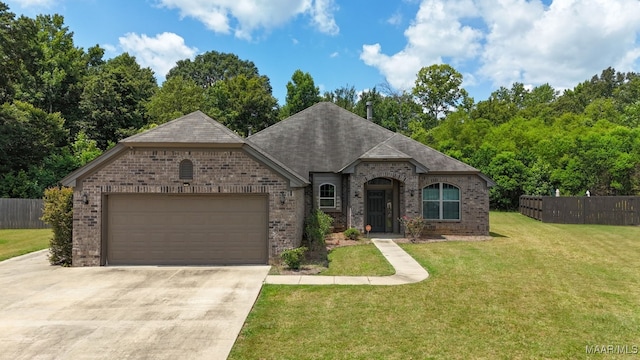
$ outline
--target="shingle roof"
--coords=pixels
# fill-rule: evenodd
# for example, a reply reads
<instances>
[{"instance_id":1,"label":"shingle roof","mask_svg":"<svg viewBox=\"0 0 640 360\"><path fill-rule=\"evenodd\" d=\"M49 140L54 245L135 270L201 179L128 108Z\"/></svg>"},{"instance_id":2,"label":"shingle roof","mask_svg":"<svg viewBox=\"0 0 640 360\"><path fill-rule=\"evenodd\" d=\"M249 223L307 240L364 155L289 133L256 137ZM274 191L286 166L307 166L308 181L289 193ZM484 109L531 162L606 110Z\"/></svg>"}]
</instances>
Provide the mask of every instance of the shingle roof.
<instances>
[{"instance_id":1,"label":"shingle roof","mask_svg":"<svg viewBox=\"0 0 640 360\"><path fill-rule=\"evenodd\" d=\"M147 144L152 143L216 144L243 144L245 140L223 125L215 121L200 111L196 111L161 125L145 132L131 136L120 141L121 143L130 144L143 143Z\"/></svg>"},{"instance_id":2,"label":"shingle roof","mask_svg":"<svg viewBox=\"0 0 640 360\"><path fill-rule=\"evenodd\" d=\"M369 150L360 157L360 159L365 160L371 160L398 159L411 159L411 156L408 155L390 146L385 143L382 143Z\"/></svg>"},{"instance_id":3,"label":"shingle roof","mask_svg":"<svg viewBox=\"0 0 640 360\"><path fill-rule=\"evenodd\" d=\"M110 159L118 156L128 148L133 147L224 147L241 148L254 158L260 161L287 179L291 187L302 187L308 184L308 177L303 177L255 145L249 143L223 125L212 119L199 110L154 128L122 140L113 148L103 154L88 164L70 174L60 181L64 186L76 186L77 179L95 171Z\"/></svg>"},{"instance_id":4,"label":"shingle roof","mask_svg":"<svg viewBox=\"0 0 640 360\"><path fill-rule=\"evenodd\" d=\"M441 153L403 135L395 133L329 102L323 102L314 105L284 120L249 137L249 140L302 176L308 177L310 172L339 172L347 166L357 160L376 160L413 159L432 172L456 172L479 173L477 169Z\"/></svg>"}]
</instances>

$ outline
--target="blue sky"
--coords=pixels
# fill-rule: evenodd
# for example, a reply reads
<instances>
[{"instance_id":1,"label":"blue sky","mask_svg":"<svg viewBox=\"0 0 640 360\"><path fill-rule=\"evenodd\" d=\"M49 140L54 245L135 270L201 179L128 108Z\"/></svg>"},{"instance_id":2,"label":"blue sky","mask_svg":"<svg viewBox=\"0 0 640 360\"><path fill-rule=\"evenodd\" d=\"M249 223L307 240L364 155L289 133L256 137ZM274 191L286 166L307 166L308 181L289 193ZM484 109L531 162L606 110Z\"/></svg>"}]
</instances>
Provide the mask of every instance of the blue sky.
<instances>
[{"instance_id":1,"label":"blue sky","mask_svg":"<svg viewBox=\"0 0 640 360\"><path fill-rule=\"evenodd\" d=\"M179 60L212 50L237 54L241 59L253 61L261 73L270 77L274 94L283 105L287 84L296 68L310 73L322 92L349 85L360 91L387 83L397 90L410 90L419 68L436 63L448 63L464 75L464 87L477 101L484 100L499 86L510 87L516 80L530 87L548 83L560 90L571 88L611 65L619 71L640 71L640 1L635 0L360 0L5 0L12 12L29 16L58 13L65 17L65 23L74 34L75 45L85 48L98 44L107 50L106 57L112 57L126 51L135 56L141 65L151 67L161 84L167 71Z\"/></svg>"}]
</instances>

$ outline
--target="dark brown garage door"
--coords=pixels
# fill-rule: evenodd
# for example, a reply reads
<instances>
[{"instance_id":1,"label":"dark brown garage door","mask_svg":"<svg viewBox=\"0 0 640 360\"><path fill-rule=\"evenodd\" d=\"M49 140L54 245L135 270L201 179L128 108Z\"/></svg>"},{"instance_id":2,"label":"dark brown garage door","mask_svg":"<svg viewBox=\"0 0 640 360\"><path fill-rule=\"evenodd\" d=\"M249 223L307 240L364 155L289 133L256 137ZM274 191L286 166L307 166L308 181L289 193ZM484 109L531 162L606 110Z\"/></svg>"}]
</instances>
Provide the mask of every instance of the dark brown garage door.
<instances>
[{"instance_id":1,"label":"dark brown garage door","mask_svg":"<svg viewBox=\"0 0 640 360\"><path fill-rule=\"evenodd\" d=\"M266 264L268 260L267 231L267 196L227 195L197 195L114 194L108 195L107 208L108 220L106 251L106 265L212 265L235 264Z\"/></svg>"}]
</instances>

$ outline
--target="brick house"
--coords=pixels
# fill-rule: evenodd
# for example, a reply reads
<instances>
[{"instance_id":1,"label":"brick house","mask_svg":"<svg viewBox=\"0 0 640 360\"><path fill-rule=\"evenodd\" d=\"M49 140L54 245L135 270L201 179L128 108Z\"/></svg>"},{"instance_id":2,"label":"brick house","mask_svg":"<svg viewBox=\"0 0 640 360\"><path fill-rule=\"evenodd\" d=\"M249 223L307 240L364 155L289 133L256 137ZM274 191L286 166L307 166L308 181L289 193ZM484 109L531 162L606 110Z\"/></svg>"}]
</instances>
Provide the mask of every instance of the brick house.
<instances>
[{"instance_id":1,"label":"brick house","mask_svg":"<svg viewBox=\"0 0 640 360\"><path fill-rule=\"evenodd\" d=\"M247 138L242 138L199 111L125 139L95 160L66 177L60 183L74 188L73 266L91 266L104 265L264 264L287 248L300 246L305 216L317 207L333 217L336 230L354 227L362 231L368 223L374 232L398 233L402 231L398 217L423 215L428 220L430 231L443 234L489 235L489 188L494 183L476 169L400 134L394 133L331 103L319 103Z\"/></svg>"}]
</instances>

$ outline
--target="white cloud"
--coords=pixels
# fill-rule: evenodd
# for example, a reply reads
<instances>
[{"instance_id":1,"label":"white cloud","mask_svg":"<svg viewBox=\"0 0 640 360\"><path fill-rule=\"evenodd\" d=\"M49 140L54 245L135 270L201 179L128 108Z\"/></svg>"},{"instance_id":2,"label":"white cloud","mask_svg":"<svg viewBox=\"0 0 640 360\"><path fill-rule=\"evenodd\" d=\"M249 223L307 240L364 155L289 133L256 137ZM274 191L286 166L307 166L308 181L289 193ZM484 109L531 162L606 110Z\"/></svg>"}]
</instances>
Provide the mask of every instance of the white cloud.
<instances>
[{"instance_id":1,"label":"white cloud","mask_svg":"<svg viewBox=\"0 0 640 360\"><path fill-rule=\"evenodd\" d=\"M117 56L118 49L117 47L111 44L103 44L99 46L106 50L104 51L107 53L116 54Z\"/></svg>"},{"instance_id":2,"label":"white cloud","mask_svg":"<svg viewBox=\"0 0 640 360\"><path fill-rule=\"evenodd\" d=\"M407 44L403 50L391 56L383 54L381 44L363 45L361 59L368 65L377 67L391 85L399 89L407 89L412 87L417 73L421 67L442 62L444 57L459 59L471 58L477 54L480 48L480 41L483 36L480 30L475 29L462 23L460 19L475 16L476 9L471 0L425 0L421 4L415 19L405 31Z\"/></svg>"},{"instance_id":3,"label":"white cloud","mask_svg":"<svg viewBox=\"0 0 640 360\"><path fill-rule=\"evenodd\" d=\"M524 3L514 0L506 1L499 5L493 2L483 9L484 16L491 26L486 46L481 59L483 64L479 72L498 85L510 84L516 81L535 84L549 83L558 88L570 88L594 75L609 66L620 66L619 71L630 71L638 58L640 47L636 40L640 30L640 3L636 0L556 0L547 9L538 2ZM504 20L508 13L510 17L508 24Z\"/></svg>"},{"instance_id":4,"label":"white cloud","mask_svg":"<svg viewBox=\"0 0 640 360\"><path fill-rule=\"evenodd\" d=\"M192 58L196 53L198 49L189 47L185 44L184 39L175 33L164 32L153 37L149 37L144 34L140 35L133 33L129 33L119 39L120 46L123 50L136 57L139 64L144 67L150 67L155 73L157 77L164 78L168 71L175 66L176 62L187 58Z\"/></svg>"},{"instance_id":5,"label":"white cloud","mask_svg":"<svg viewBox=\"0 0 640 360\"><path fill-rule=\"evenodd\" d=\"M12 0L14 1L12 2L17 4L21 7L49 7L53 6L56 2L56 0Z\"/></svg>"},{"instance_id":6,"label":"white cloud","mask_svg":"<svg viewBox=\"0 0 640 360\"><path fill-rule=\"evenodd\" d=\"M386 20L387 23L396 26L401 25L403 18L402 14L400 12L396 12L390 17Z\"/></svg>"},{"instance_id":7,"label":"white cloud","mask_svg":"<svg viewBox=\"0 0 640 360\"><path fill-rule=\"evenodd\" d=\"M640 0L554 0L548 7L539 0L422 0L419 10L411 24L405 31L406 45L403 49L392 55L383 54L381 44L367 44L362 47L361 58L365 64L376 67L394 87L402 89L411 88L419 68L446 61L454 66L461 63L474 67L465 77L473 82L488 80L495 86L510 86L515 81L535 85L548 83L557 88L570 88L611 65L619 71L638 71L640 67Z\"/></svg>"},{"instance_id":8,"label":"white cloud","mask_svg":"<svg viewBox=\"0 0 640 360\"><path fill-rule=\"evenodd\" d=\"M179 10L181 17L191 17L201 22L209 29L217 33L228 34L233 32L235 36L242 39L251 40L254 32L261 29L268 30L279 26L300 15L310 16L312 24L321 32L333 35L338 33L339 29L333 16L336 7L333 0L157 0L160 6Z\"/></svg>"},{"instance_id":9,"label":"white cloud","mask_svg":"<svg viewBox=\"0 0 640 360\"><path fill-rule=\"evenodd\" d=\"M331 35L337 35L339 32L339 28L334 19L333 14L338 8L334 5L334 0L315 0L311 11L311 15L314 23L319 31Z\"/></svg>"},{"instance_id":10,"label":"white cloud","mask_svg":"<svg viewBox=\"0 0 640 360\"><path fill-rule=\"evenodd\" d=\"M339 56L339 51L338 53L337 51L332 53L328 56L331 58L335 58Z\"/></svg>"}]
</instances>

